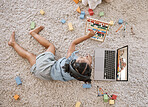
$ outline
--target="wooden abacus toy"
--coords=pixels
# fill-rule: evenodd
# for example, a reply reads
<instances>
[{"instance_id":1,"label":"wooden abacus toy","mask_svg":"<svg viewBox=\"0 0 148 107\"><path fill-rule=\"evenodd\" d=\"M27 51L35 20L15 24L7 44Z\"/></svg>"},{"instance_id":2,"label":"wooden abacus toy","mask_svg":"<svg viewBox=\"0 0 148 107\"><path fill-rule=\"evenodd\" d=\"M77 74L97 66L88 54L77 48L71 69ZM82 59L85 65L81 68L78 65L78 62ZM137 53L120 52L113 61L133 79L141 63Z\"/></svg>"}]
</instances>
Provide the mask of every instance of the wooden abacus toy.
<instances>
[{"instance_id":1,"label":"wooden abacus toy","mask_svg":"<svg viewBox=\"0 0 148 107\"><path fill-rule=\"evenodd\" d=\"M97 30L96 34L92 37L91 38L91 39L99 41L104 42L105 38L106 38L107 32L109 28L110 24L109 26L109 22L106 22L99 20L91 18L88 18L87 16L87 20L85 30L85 34L88 34L90 30L96 31Z\"/></svg>"}]
</instances>

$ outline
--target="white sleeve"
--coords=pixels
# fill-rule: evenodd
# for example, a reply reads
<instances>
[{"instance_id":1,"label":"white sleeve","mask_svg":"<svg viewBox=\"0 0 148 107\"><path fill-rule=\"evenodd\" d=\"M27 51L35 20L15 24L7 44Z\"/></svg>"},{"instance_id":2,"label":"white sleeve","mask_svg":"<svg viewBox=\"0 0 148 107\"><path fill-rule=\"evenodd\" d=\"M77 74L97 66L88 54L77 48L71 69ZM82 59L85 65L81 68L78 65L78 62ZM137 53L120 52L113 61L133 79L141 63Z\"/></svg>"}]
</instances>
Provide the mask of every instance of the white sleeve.
<instances>
[{"instance_id":1,"label":"white sleeve","mask_svg":"<svg viewBox=\"0 0 148 107\"><path fill-rule=\"evenodd\" d=\"M101 0L88 0L89 8L91 9L95 9L97 6L99 4L103 1Z\"/></svg>"}]
</instances>

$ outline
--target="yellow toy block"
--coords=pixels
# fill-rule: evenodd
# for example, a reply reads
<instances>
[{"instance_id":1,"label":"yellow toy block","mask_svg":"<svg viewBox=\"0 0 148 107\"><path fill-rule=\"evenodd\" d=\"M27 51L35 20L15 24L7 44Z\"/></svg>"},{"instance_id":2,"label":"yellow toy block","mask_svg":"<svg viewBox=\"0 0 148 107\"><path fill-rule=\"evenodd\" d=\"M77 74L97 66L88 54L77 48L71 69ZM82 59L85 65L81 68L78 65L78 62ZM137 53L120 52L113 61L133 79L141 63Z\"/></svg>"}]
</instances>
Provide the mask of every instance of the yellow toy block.
<instances>
[{"instance_id":1,"label":"yellow toy block","mask_svg":"<svg viewBox=\"0 0 148 107\"><path fill-rule=\"evenodd\" d=\"M115 22L111 21L109 23L110 26L114 25L114 23Z\"/></svg>"},{"instance_id":2,"label":"yellow toy block","mask_svg":"<svg viewBox=\"0 0 148 107\"><path fill-rule=\"evenodd\" d=\"M83 0L78 0L81 2Z\"/></svg>"},{"instance_id":3,"label":"yellow toy block","mask_svg":"<svg viewBox=\"0 0 148 107\"><path fill-rule=\"evenodd\" d=\"M113 100L109 100L109 104L113 104L112 105L116 102Z\"/></svg>"},{"instance_id":4,"label":"yellow toy block","mask_svg":"<svg viewBox=\"0 0 148 107\"><path fill-rule=\"evenodd\" d=\"M44 15L46 13L42 10L40 10L40 14Z\"/></svg>"},{"instance_id":5,"label":"yellow toy block","mask_svg":"<svg viewBox=\"0 0 148 107\"><path fill-rule=\"evenodd\" d=\"M15 95L14 98L16 100L18 100L19 96L17 95Z\"/></svg>"},{"instance_id":6,"label":"yellow toy block","mask_svg":"<svg viewBox=\"0 0 148 107\"><path fill-rule=\"evenodd\" d=\"M73 30L72 23L68 23L69 29L69 30Z\"/></svg>"},{"instance_id":7,"label":"yellow toy block","mask_svg":"<svg viewBox=\"0 0 148 107\"><path fill-rule=\"evenodd\" d=\"M80 107L81 105L82 104L78 101L77 100L75 107Z\"/></svg>"},{"instance_id":8,"label":"yellow toy block","mask_svg":"<svg viewBox=\"0 0 148 107\"><path fill-rule=\"evenodd\" d=\"M81 13L80 7L79 7L75 10L79 13Z\"/></svg>"},{"instance_id":9,"label":"yellow toy block","mask_svg":"<svg viewBox=\"0 0 148 107\"><path fill-rule=\"evenodd\" d=\"M79 2L79 0L73 0L77 5Z\"/></svg>"}]
</instances>

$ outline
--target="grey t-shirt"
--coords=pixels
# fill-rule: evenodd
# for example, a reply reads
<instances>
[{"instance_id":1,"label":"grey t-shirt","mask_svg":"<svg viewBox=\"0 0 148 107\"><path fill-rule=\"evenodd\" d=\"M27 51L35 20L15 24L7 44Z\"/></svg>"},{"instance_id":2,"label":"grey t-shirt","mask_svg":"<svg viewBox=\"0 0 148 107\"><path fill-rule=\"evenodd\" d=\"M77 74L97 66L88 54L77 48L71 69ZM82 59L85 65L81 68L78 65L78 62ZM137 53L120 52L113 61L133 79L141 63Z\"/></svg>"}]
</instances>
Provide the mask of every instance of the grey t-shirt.
<instances>
[{"instance_id":1,"label":"grey t-shirt","mask_svg":"<svg viewBox=\"0 0 148 107\"><path fill-rule=\"evenodd\" d=\"M66 57L61 58L57 61L56 62L52 67L51 70L50 75L53 80L68 81L76 78L72 77L71 77L69 73L65 72L63 68L62 68L65 64L65 63L67 60L70 61L74 59L77 59L79 57L75 55L77 54L75 53L78 53L78 51L74 51L68 59L64 58Z\"/></svg>"}]
</instances>

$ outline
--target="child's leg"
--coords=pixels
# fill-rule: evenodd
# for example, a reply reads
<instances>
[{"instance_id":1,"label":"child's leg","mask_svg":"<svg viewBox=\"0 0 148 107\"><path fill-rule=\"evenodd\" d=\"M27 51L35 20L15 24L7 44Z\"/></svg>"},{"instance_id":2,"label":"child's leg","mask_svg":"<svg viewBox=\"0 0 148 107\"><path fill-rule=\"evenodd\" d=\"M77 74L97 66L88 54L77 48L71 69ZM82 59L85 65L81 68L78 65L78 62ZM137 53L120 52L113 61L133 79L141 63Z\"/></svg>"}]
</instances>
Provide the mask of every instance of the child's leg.
<instances>
[{"instance_id":1,"label":"child's leg","mask_svg":"<svg viewBox=\"0 0 148 107\"><path fill-rule=\"evenodd\" d=\"M9 40L8 45L13 47L15 50L21 57L26 58L29 62L32 67L36 62L36 56L34 54L30 53L24 49L15 42L15 32L13 32L11 36L10 41Z\"/></svg>"},{"instance_id":2,"label":"child's leg","mask_svg":"<svg viewBox=\"0 0 148 107\"><path fill-rule=\"evenodd\" d=\"M44 27L42 26L39 27L31 31L30 32L30 33L40 44L46 48L47 48L46 52L52 52L55 56L55 46L47 40L38 34L40 31L44 29Z\"/></svg>"}]
</instances>

